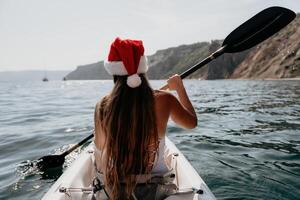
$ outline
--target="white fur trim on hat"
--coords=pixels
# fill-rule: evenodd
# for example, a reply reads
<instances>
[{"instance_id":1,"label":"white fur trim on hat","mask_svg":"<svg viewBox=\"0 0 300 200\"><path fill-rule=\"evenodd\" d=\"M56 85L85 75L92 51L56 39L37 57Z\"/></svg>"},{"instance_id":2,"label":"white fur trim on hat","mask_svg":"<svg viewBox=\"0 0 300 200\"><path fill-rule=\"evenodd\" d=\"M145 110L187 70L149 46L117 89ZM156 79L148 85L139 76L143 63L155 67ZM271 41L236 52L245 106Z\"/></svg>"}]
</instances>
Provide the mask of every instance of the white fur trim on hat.
<instances>
[{"instance_id":1,"label":"white fur trim on hat","mask_svg":"<svg viewBox=\"0 0 300 200\"><path fill-rule=\"evenodd\" d=\"M108 61L104 61L104 66L107 72L111 75L118 75L122 76L124 75L128 75L128 73L122 61L111 61L113 62ZM148 70L147 60L146 56L141 56L137 72L137 74L146 73Z\"/></svg>"},{"instance_id":2,"label":"white fur trim on hat","mask_svg":"<svg viewBox=\"0 0 300 200\"><path fill-rule=\"evenodd\" d=\"M127 77L127 85L132 88L135 88L139 86L139 84L140 86L142 81L139 75L138 74L134 74L132 75L131 75Z\"/></svg>"}]
</instances>

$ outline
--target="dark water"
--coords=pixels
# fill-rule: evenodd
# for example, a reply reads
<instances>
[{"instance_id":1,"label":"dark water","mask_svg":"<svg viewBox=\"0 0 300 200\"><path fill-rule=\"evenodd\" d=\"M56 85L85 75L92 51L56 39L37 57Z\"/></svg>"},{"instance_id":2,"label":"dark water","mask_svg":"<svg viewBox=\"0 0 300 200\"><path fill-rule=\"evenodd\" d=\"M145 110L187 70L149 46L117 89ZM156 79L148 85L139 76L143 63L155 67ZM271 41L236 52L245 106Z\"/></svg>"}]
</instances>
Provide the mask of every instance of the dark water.
<instances>
[{"instance_id":1,"label":"dark water","mask_svg":"<svg viewBox=\"0 0 300 200\"><path fill-rule=\"evenodd\" d=\"M188 92L197 112L199 121L196 130L184 130L170 123L168 127L168 135L188 158L218 199L300 199L300 81L185 81ZM59 170L46 175L27 167L25 160L33 160L50 153L58 153L90 134L93 127L93 113L95 102L111 89L112 83L108 81L81 81L51 82L46 83L40 82L0 83L0 199L40 199L59 175ZM79 152L77 151L68 157L65 167L69 165ZM164 81L156 81L151 83L156 87L162 85Z\"/></svg>"}]
</instances>

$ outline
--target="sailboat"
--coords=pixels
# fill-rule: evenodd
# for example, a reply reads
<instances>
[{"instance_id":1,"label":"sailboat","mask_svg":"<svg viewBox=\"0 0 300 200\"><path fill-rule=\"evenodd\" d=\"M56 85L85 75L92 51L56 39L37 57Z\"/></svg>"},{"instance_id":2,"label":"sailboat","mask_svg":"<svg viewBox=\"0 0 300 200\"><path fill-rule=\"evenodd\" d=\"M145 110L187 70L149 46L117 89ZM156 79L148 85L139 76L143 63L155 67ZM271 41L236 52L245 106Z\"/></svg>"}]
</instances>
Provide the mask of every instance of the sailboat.
<instances>
[{"instance_id":1,"label":"sailboat","mask_svg":"<svg viewBox=\"0 0 300 200\"><path fill-rule=\"evenodd\" d=\"M45 71L45 75L43 79L41 80L44 82L48 82L50 80L48 80L46 72Z\"/></svg>"}]
</instances>

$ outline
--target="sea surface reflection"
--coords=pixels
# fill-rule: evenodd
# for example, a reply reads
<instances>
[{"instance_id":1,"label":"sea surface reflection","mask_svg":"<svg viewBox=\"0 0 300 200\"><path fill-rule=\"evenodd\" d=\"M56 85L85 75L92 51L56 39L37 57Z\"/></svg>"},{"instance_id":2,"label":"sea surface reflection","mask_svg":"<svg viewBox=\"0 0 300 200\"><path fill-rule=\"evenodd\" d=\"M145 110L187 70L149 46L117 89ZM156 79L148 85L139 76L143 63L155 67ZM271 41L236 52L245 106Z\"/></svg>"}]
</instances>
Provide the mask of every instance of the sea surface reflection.
<instances>
[{"instance_id":1,"label":"sea surface reflection","mask_svg":"<svg viewBox=\"0 0 300 200\"><path fill-rule=\"evenodd\" d=\"M185 85L197 112L198 118L198 127L192 130L184 130L170 122L168 126L168 134L170 138L186 156L202 177L218 199L300 199L300 81L248 81L232 80L208 81L186 80ZM28 162L50 153L60 153L90 134L93 127L93 113L95 103L111 89L112 81L79 81L53 82L16 82L12 83L0 82L0 150L0 199L40 199L62 172L58 170L45 174L29 167ZM69 166L82 149L78 149L69 156L62 170ZM153 88L158 88L165 81L152 81Z\"/></svg>"}]
</instances>

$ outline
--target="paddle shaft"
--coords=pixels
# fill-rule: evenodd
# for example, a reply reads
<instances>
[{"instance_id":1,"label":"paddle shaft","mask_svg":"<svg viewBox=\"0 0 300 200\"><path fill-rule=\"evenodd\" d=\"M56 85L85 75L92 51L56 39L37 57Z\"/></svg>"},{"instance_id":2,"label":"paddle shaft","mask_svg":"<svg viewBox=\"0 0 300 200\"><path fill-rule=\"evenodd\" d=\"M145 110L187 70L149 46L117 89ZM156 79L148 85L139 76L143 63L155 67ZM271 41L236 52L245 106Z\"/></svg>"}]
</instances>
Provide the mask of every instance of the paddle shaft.
<instances>
[{"instance_id":1,"label":"paddle shaft","mask_svg":"<svg viewBox=\"0 0 300 200\"><path fill-rule=\"evenodd\" d=\"M207 57L193 66L191 67L187 70L180 74L181 79L183 79L190 75L196 71L210 62L220 56L225 53L227 45L226 45L224 46L223 46ZM168 85L167 84L162 87L159 89L164 90L168 88Z\"/></svg>"},{"instance_id":2,"label":"paddle shaft","mask_svg":"<svg viewBox=\"0 0 300 200\"><path fill-rule=\"evenodd\" d=\"M187 70L184 72L180 74L181 79L184 79L185 78L199 69L213 60L220 56L225 52L226 48L226 46L223 46L209 56L207 57L203 60L191 67Z\"/></svg>"},{"instance_id":3,"label":"paddle shaft","mask_svg":"<svg viewBox=\"0 0 300 200\"><path fill-rule=\"evenodd\" d=\"M84 144L85 143L92 138L93 138L94 135L92 134L90 135L84 139L80 142L75 145L65 152L60 155L61 156L65 157L67 155L73 151L77 148Z\"/></svg>"}]
</instances>

